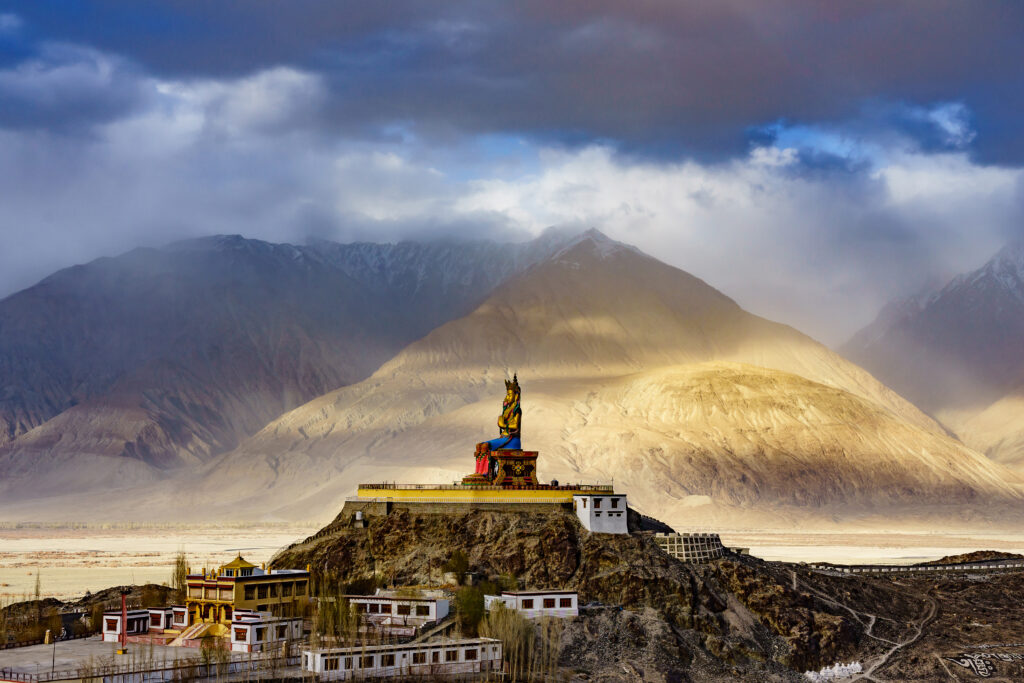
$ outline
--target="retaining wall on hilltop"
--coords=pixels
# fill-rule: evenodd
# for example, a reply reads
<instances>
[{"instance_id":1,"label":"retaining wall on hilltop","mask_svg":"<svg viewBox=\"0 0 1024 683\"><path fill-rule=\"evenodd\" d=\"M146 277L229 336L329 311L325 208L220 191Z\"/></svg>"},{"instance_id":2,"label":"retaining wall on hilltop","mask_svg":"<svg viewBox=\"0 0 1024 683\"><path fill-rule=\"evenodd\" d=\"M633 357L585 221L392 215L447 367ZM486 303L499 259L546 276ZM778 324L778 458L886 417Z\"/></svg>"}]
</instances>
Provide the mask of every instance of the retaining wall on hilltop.
<instances>
[{"instance_id":1,"label":"retaining wall on hilltop","mask_svg":"<svg viewBox=\"0 0 1024 683\"><path fill-rule=\"evenodd\" d=\"M723 557L726 551L718 533L658 533L653 536L655 541L665 552L679 560L687 562L705 562Z\"/></svg>"}]
</instances>

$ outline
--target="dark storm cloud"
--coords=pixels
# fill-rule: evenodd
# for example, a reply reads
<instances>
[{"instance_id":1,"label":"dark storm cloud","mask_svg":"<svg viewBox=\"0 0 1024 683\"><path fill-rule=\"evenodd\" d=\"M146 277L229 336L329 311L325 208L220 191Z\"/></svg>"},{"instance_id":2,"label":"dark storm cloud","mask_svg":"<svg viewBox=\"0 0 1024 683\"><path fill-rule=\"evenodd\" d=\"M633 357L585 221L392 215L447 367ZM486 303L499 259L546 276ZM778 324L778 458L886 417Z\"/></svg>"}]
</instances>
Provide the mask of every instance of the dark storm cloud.
<instances>
[{"instance_id":1,"label":"dark storm cloud","mask_svg":"<svg viewBox=\"0 0 1024 683\"><path fill-rule=\"evenodd\" d=\"M137 71L122 60L87 48L61 44L46 44L28 52L20 63L0 72L0 127L15 129L24 128L39 128L61 132L84 131L91 125L115 120L144 105L146 90Z\"/></svg>"},{"instance_id":2,"label":"dark storm cloud","mask_svg":"<svg viewBox=\"0 0 1024 683\"><path fill-rule=\"evenodd\" d=\"M980 159L1007 163L1024 160L1024 138L1016 129L1024 100L1024 39L1024 2L812 2L808 0L699 1L589 0L515 3L423 2L354 3L215 0L143 3L39 0L12 8L50 38L81 43L126 56L159 75L176 78L237 76L283 64L322 75L331 91L320 123L359 135L373 135L395 122L415 127L418 134L438 137L506 131L570 145L608 139L629 150L654 156L697 155L712 159L746 150L749 127L782 118L807 123L848 119L859 113L867 100L921 104L959 99L973 112L978 136L971 147ZM921 126L926 144L933 128Z\"/></svg>"},{"instance_id":3,"label":"dark storm cloud","mask_svg":"<svg viewBox=\"0 0 1024 683\"><path fill-rule=\"evenodd\" d=\"M716 1L411 2L361 3L264 0L149 2L58 0L0 2L0 297L72 263L192 236L231 232L274 241L316 239L384 241L439 236L525 237L552 225L595 227L710 281L755 311L835 342L869 319L886 300L918 289L926 279L975 267L1024 225L1024 137L1020 133L1023 3Z\"/></svg>"}]
</instances>

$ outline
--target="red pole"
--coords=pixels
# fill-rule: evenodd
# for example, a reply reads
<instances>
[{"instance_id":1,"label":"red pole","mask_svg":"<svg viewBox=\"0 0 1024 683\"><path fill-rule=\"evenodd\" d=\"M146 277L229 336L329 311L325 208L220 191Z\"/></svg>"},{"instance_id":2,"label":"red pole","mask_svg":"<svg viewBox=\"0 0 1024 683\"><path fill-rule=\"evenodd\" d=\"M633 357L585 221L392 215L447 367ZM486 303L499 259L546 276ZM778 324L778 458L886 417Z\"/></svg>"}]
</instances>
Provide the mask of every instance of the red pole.
<instances>
[{"instance_id":1,"label":"red pole","mask_svg":"<svg viewBox=\"0 0 1024 683\"><path fill-rule=\"evenodd\" d=\"M122 590L121 595L122 600L121 629L121 633L120 635L122 654L126 653L127 647L127 615L126 600L127 592Z\"/></svg>"}]
</instances>

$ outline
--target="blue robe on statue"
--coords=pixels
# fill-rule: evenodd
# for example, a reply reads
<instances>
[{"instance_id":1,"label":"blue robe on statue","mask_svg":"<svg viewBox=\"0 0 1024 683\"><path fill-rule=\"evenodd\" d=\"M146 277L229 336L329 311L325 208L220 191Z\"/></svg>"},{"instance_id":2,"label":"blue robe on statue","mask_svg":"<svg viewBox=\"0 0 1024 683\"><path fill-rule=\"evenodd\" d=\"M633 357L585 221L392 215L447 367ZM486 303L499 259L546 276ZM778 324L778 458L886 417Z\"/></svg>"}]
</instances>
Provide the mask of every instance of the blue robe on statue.
<instances>
[{"instance_id":1,"label":"blue robe on statue","mask_svg":"<svg viewBox=\"0 0 1024 683\"><path fill-rule=\"evenodd\" d=\"M487 441L492 451L493 450L505 449L510 450L521 450L521 443L519 435L509 435L507 436L503 436Z\"/></svg>"}]
</instances>

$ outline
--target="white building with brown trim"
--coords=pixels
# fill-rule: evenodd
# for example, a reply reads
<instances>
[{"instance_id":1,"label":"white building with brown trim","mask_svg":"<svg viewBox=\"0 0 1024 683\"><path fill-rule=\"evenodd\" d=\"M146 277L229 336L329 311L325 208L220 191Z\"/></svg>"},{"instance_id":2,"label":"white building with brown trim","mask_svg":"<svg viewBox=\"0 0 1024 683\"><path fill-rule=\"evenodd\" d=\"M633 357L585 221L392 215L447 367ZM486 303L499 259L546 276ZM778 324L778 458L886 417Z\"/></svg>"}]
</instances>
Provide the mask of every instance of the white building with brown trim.
<instances>
[{"instance_id":1,"label":"white building with brown trim","mask_svg":"<svg viewBox=\"0 0 1024 683\"><path fill-rule=\"evenodd\" d=\"M444 620L449 615L450 604L448 599L436 597L413 597L379 594L371 596L351 595L345 596L356 613L366 620L389 625L419 627L426 623Z\"/></svg>"},{"instance_id":2,"label":"white building with brown trim","mask_svg":"<svg viewBox=\"0 0 1024 683\"><path fill-rule=\"evenodd\" d=\"M498 671L502 669L502 642L496 639L484 638L445 640L417 643L308 649L302 650L301 669L316 674L318 680L345 680L392 677L399 678L462 675Z\"/></svg>"},{"instance_id":3,"label":"white building with brown trim","mask_svg":"<svg viewBox=\"0 0 1024 683\"><path fill-rule=\"evenodd\" d=\"M173 607L162 607L158 608L148 608L149 616L149 632L161 633L166 630L170 630L174 628L173 623Z\"/></svg>"},{"instance_id":4,"label":"white building with brown trim","mask_svg":"<svg viewBox=\"0 0 1024 683\"><path fill-rule=\"evenodd\" d=\"M627 515L627 502L625 494L578 494L573 496L573 508L582 525L590 532L601 533L628 534Z\"/></svg>"},{"instance_id":5,"label":"white building with brown trim","mask_svg":"<svg viewBox=\"0 0 1024 683\"><path fill-rule=\"evenodd\" d=\"M270 651L280 647L283 642L300 640L303 635L303 618L290 618L276 617L267 612L253 612L237 610L232 621L230 641L232 652L253 652Z\"/></svg>"},{"instance_id":6,"label":"white building with brown trim","mask_svg":"<svg viewBox=\"0 0 1024 683\"><path fill-rule=\"evenodd\" d=\"M127 610L126 622L126 635L131 636L148 634L150 627L150 611L146 609ZM110 642L115 643L119 641L122 627L122 613L120 609L104 611L102 637L103 642Z\"/></svg>"},{"instance_id":7,"label":"white building with brown trim","mask_svg":"<svg viewBox=\"0 0 1024 683\"><path fill-rule=\"evenodd\" d=\"M500 595L484 595L485 609L490 610L499 604L503 604L505 608L519 611L525 618L554 617L562 618L578 616L578 594L574 591L516 591L512 592L504 592Z\"/></svg>"}]
</instances>

